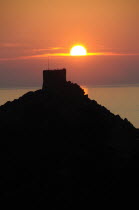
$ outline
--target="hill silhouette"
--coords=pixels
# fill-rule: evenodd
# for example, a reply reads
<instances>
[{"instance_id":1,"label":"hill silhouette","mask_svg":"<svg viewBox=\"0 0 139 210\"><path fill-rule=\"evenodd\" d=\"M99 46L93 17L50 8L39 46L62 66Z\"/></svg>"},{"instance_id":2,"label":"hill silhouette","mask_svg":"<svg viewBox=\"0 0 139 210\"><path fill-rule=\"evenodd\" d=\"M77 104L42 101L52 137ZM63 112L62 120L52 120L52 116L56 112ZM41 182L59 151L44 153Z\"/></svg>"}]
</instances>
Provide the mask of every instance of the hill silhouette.
<instances>
[{"instance_id":1,"label":"hill silhouette","mask_svg":"<svg viewBox=\"0 0 139 210\"><path fill-rule=\"evenodd\" d=\"M69 209L73 209L73 205L79 208L99 202L109 202L118 199L123 201L129 197L136 199L138 195L139 187L139 174L138 170L139 166L138 162L139 158L138 153L138 130L126 119L121 119L119 115L115 115L94 100L89 99L79 85L67 81L64 86L60 88L47 88L47 90L38 90L34 92L29 92L13 102L8 102L0 107L0 131L1 135L0 146L0 166L1 170L0 175L0 193L1 191L0 201L3 201L10 205L14 204L34 207L45 207L50 205L49 209L55 209L59 206Z\"/></svg>"}]
</instances>

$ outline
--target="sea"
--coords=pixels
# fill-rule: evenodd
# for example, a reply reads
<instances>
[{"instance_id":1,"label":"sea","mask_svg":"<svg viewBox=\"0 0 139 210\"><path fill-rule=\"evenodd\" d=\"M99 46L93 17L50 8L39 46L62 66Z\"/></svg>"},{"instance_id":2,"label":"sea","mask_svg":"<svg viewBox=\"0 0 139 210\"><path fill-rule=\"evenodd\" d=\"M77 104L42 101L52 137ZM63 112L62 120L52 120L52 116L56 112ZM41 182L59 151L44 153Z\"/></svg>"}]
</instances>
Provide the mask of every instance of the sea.
<instances>
[{"instance_id":1,"label":"sea","mask_svg":"<svg viewBox=\"0 0 139 210\"><path fill-rule=\"evenodd\" d=\"M117 86L100 86L82 87L84 90L86 94L88 94L89 98L97 101L97 103L102 105L103 106L104 106L113 113L116 114L120 115L122 119L126 118L137 128L139 128L139 84L134 84L136 85L127 85L121 86L123 85ZM19 88L0 88L0 105L4 104L8 101L14 101L12 100L17 99L20 97L24 94L30 91L34 91L40 89L40 87L25 87L21 88L17 87Z\"/></svg>"}]
</instances>

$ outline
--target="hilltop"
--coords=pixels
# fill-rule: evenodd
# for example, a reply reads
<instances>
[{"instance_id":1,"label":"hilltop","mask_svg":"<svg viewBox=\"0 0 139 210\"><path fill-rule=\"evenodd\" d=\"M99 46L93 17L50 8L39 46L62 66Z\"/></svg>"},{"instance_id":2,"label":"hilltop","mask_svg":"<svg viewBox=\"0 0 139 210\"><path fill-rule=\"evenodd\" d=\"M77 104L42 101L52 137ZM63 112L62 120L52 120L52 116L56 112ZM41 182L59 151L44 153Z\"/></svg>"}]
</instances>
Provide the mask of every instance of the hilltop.
<instances>
[{"instance_id":1,"label":"hilltop","mask_svg":"<svg viewBox=\"0 0 139 210\"><path fill-rule=\"evenodd\" d=\"M138 166L138 152L137 129L126 119L123 120L119 115L115 115L94 100L89 99L79 85L67 81L63 86L56 88L49 87L45 90L38 90L34 92L29 92L18 99L0 106L0 127L1 137L0 146L1 150L0 154L1 168L0 182L1 184L1 200L8 200L12 203L16 202L33 207L37 205L43 207L51 204L50 209L55 208L60 205L67 209L72 209L75 202L79 206L102 200L103 202L115 200L117 193L121 200L128 196L131 191L138 192Z\"/></svg>"}]
</instances>

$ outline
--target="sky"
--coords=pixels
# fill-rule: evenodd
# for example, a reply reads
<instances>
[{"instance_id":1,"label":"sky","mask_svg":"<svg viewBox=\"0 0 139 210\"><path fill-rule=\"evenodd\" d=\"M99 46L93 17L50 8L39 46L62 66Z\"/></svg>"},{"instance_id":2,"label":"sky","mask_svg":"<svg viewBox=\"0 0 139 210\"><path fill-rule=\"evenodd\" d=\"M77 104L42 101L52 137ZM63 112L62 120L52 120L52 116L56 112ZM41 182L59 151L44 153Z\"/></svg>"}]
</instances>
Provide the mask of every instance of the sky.
<instances>
[{"instance_id":1,"label":"sky","mask_svg":"<svg viewBox=\"0 0 139 210\"><path fill-rule=\"evenodd\" d=\"M139 83L139 1L137 0L49 0L0 0L0 75L0 87L33 86L41 86L42 80L42 70L48 68L48 56L49 54L50 66L51 69L63 67L67 69L67 79L82 85L107 85L130 84ZM85 46L88 52L93 54L91 56L79 57L73 57L69 55L71 47L80 44Z\"/></svg>"}]
</instances>

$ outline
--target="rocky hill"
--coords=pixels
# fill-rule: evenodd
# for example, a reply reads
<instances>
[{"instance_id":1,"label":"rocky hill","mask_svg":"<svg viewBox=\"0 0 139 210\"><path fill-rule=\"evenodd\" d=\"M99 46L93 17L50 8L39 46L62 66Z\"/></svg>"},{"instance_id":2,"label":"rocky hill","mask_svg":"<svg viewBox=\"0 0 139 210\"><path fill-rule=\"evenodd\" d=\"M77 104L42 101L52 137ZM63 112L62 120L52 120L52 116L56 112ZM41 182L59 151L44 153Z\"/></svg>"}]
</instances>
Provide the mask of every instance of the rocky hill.
<instances>
[{"instance_id":1,"label":"rocky hill","mask_svg":"<svg viewBox=\"0 0 139 210\"><path fill-rule=\"evenodd\" d=\"M35 209L36 205L40 208L47 207L48 203L52 206L48 209L56 209L59 205L67 209L71 209L77 205L79 209L99 201L106 202L113 201L117 198L122 201L130 195L135 199L139 190L138 172L139 164L138 149L139 151L137 129L126 119L121 119L119 115L115 115L95 101L90 99L78 85L67 81L64 86L60 88L47 88L47 90L40 90L33 92L29 92L13 102L8 102L0 107L0 166L1 170L0 175L0 190L1 194L0 198L1 202L10 201L6 204L28 205Z\"/></svg>"}]
</instances>

